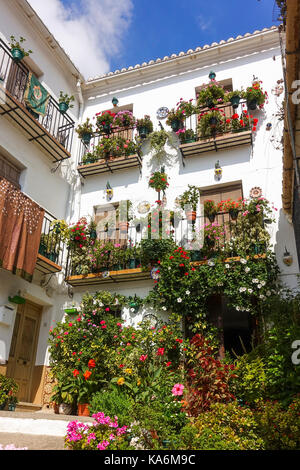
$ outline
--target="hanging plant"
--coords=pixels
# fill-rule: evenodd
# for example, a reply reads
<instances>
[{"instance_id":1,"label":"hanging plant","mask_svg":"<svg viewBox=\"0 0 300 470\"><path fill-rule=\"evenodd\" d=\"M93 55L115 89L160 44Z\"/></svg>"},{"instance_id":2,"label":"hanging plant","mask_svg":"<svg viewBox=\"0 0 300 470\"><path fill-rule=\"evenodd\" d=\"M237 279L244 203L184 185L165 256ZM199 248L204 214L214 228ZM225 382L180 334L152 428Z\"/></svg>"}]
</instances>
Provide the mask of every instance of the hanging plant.
<instances>
[{"instance_id":1,"label":"hanging plant","mask_svg":"<svg viewBox=\"0 0 300 470\"><path fill-rule=\"evenodd\" d=\"M225 118L224 111L214 108L210 112L201 113L198 117L198 124L197 131L201 138L206 138L225 132Z\"/></svg>"},{"instance_id":2,"label":"hanging plant","mask_svg":"<svg viewBox=\"0 0 300 470\"><path fill-rule=\"evenodd\" d=\"M87 120L83 123L77 126L76 131L76 132L81 140L86 144L89 144L91 139L93 135L93 126L88 117Z\"/></svg>"},{"instance_id":3,"label":"hanging plant","mask_svg":"<svg viewBox=\"0 0 300 470\"><path fill-rule=\"evenodd\" d=\"M158 192L162 191L165 192L165 191L169 185L167 178L168 178L166 173L157 171L152 174L149 180L149 187L153 188L154 189Z\"/></svg>"},{"instance_id":4,"label":"hanging plant","mask_svg":"<svg viewBox=\"0 0 300 470\"><path fill-rule=\"evenodd\" d=\"M175 111L174 107L168 114L166 121L166 124L171 126L172 130L176 132L181 128L183 128L183 122L186 117L184 109L177 108Z\"/></svg>"},{"instance_id":5,"label":"hanging plant","mask_svg":"<svg viewBox=\"0 0 300 470\"><path fill-rule=\"evenodd\" d=\"M136 120L131 111L127 110L123 110L121 111L120 111L114 116L113 123L114 126L125 128L133 128L135 124Z\"/></svg>"},{"instance_id":6,"label":"hanging plant","mask_svg":"<svg viewBox=\"0 0 300 470\"><path fill-rule=\"evenodd\" d=\"M15 36L11 35L13 36L10 36L10 43L11 53L14 61L16 62L20 62L23 58L28 56L32 54L32 50L30 50L26 51L22 46L22 44L27 40L23 37L20 37L19 41L16 40Z\"/></svg>"},{"instance_id":7,"label":"hanging plant","mask_svg":"<svg viewBox=\"0 0 300 470\"><path fill-rule=\"evenodd\" d=\"M255 110L258 105L259 109L263 108L265 103L268 98L268 93L261 88L262 81L254 80L252 84L252 86L248 87L247 88L245 92L243 92L242 96L246 99L248 108L251 110Z\"/></svg>"},{"instance_id":8,"label":"hanging plant","mask_svg":"<svg viewBox=\"0 0 300 470\"><path fill-rule=\"evenodd\" d=\"M224 103L225 92L223 86L216 81L212 79L209 84L202 85L198 94L197 101L197 107L205 107L212 108L218 104Z\"/></svg>"},{"instance_id":9,"label":"hanging plant","mask_svg":"<svg viewBox=\"0 0 300 470\"><path fill-rule=\"evenodd\" d=\"M100 133L104 133L108 135L111 133L112 127L113 122L116 115L116 114L108 110L103 112L99 113L96 114L96 119L97 117L96 124L97 128Z\"/></svg>"},{"instance_id":10,"label":"hanging plant","mask_svg":"<svg viewBox=\"0 0 300 470\"><path fill-rule=\"evenodd\" d=\"M139 136L143 139L153 132L153 123L148 115L145 115L144 118L138 119L136 121L136 127L139 133Z\"/></svg>"}]
</instances>

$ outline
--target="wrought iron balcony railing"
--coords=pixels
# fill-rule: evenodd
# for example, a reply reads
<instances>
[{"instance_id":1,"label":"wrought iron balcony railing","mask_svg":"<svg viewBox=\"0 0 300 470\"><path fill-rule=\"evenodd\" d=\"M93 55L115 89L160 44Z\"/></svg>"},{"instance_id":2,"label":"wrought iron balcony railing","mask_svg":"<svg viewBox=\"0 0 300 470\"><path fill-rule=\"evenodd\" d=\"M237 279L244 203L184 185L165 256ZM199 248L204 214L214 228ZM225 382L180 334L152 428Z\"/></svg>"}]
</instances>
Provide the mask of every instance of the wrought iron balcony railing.
<instances>
[{"instance_id":1,"label":"wrought iron balcony railing","mask_svg":"<svg viewBox=\"0 0 300 470\"><path fill-rule=\"evenodd\" d=\"M119 256L114 249L104 255L102 262L101 255L89 265L87 260L95 257L85 255L80 257L78 249L74 246L68 250L66 273L66 281L73 285L80 285L81 280L86 284L88 280L93 285L95 281L95 276L101 278L121 278L124 273L136 272L143 265L143 254L140 248L141 241L151 237L152 226L138 224L129 224L126 238L122 238L119 227L98 231L97 235L103 245L109 242L119 246L116 251L123 250L123 255ZM232 218L228 212L222 212L215 215L215 219L212 223L205 216L198 216L194 224L184 218L171 222L166 232L177 245L183 247L190 252L191 262L207 262L211 258L221 255L224 259L237 257L241 255L240 247L242 240L246 241L247 235L242 227L237 224L237 220ZM257 229L252 235L247 247L243 249L243 255L250 256L263 254L266 250L266 241L261 239L261 230ZM91 279L83 279L90 274L94 274ZM265 228L262 220L259 226ZM198 236L202 230L202 237ZM153 253L154 258L157 253Z\"/></svg>"},{"instance_id":2,"label":"wrought iron balcony railing","mask_svg":"<svg viewBox=\"0 0 300 470\"><path fill-rule=\"evenodd\" d=\"M63 240L60 228L58 224L57 225L53 224L55 217L50 214L49 212L45 211L40 242L39 251L36 267L37 270L45 274L49 273L53 273L61 271L65 254L65 244Z\"/></svg>"},{"instance_id":3,"label":"wrought iron balcony railing","mask_svg":"<svg viewBox=\"0 0 300 470\"><path fill-rule=\"evenodd\" d=\"M30 141L36 141L56 162L70 157L75 124L68 114L61 114L58 102L51 96L44 116L34 113L25 103L24 96L28 82L29 70L23 61L16 63L13 59L10 50L6 44L0 39L0 91L3 90L0 97L0 116L6 115L21 127L25 131L28 136Z\"/></svg>"}]
</instances>

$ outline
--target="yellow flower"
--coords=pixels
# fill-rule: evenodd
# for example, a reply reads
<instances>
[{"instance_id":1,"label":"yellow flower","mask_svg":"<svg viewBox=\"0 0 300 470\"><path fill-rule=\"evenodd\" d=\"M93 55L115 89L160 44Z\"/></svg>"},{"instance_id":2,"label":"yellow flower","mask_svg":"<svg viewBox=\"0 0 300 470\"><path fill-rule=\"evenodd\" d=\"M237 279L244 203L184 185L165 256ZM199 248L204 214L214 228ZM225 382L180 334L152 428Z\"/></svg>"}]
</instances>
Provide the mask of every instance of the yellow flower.
<instances>
[{"instance_id":1,"label":"yellow flower","mask_svg":"<svg viewBox=\"0 0 300 470\"><path fill-rule=\"evenodd\" d=\"M123 385L125 381L125 379L123 378L119 378L117 382L118 385Z\"/></svg>"},{"instance_id":2,"label":"yellow flower","mask_svg":"<svg viewBox=\"0 0 300 470\"><path fill-rule=\"evenodd\" d=\"M128 368L126 368L125 371L126 374L132 374L132 369Z\"/></svg>"},{"instance_id":3,"label":"yellow flower","mask_svg":"<svg viewBox=\"0 0 300 470\"><path fill-rule=\"evenodd\" d=\"M141 380L139 379L138 378L137 385L139 386L141 384Z\"/></svg>"}]
</instances>

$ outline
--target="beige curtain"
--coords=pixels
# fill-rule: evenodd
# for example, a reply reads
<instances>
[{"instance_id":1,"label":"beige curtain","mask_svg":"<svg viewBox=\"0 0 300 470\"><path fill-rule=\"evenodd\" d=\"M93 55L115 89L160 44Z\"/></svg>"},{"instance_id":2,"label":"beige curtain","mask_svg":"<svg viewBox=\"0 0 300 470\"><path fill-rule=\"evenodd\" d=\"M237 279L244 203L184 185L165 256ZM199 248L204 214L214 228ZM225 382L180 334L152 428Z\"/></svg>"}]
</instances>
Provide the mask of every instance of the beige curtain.
<instances>
[{"instance_id":1,"label":"beige curtain","mask_svg":"<svg viewBox=\"0 0 300 470\"><path fill-rule=\"evenodd\" d=\"M36 263L37 258L44 215L44 210L4 178L0 178L0 267L20 276L31 282Z\"/></svg>"}]
</instances>

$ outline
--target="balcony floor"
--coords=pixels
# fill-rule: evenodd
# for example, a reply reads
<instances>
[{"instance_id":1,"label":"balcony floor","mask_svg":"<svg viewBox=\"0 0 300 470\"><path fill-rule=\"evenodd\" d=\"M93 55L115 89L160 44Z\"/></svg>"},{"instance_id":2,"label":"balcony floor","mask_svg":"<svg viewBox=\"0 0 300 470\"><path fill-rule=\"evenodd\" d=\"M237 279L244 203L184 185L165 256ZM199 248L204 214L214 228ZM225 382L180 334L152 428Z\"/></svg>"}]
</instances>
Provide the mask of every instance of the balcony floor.
<instances>
[{"instance_id":1,"label":"balcony floor","mask_svg":"<svg viewBox=\"0 0 300 470\"><path fill-rule=\"evenodd\" d=\"M1 84L0 87L0 116L6 116L13 124L17 124L29 138L29 140L37 143L47 156L53 158L54 163L71 157L71 154L65 149L61 143L57 140L32 116L21 103L16 100Z\"/></svg>"},{"instance_id":2,"label":"balcony floor","mask_svg":"<svg viewBox=\"0 0 300 470\"><path fill-rule=\"evenodd\" d=\"M96 174L107 173L112 173L119 170L124 170L130 168L137 167L141 167L142 161L139 155L135 154L135 155L116 157L112 157L111 159L107 160L102 159L97 162L83 165L79 165L77 168L78 172L84 177L91 176Z\"/></svg>"},{"instance_id":3,"label":"balcony floor","mask_svg":"<svg viewBox=\"0 0 300 470\"><path fill-rule=\"evenodd\" d=\"M38 255L35 269L44 274L54 274L59 272L62 271L62 267L55 263L49 259L43 256L39 253Z\"/></svg>"},{"instance_id":4,"label":"balcony floor","mask_svg":"<svg viewBox=\"0 0 300 470\"><path fill-rule=\"evenodd\" d=\"M117 271L109 271L109 275L107 277L103 277L103 273L97 273L93 274L83 275L70 276L65 279L67 283L74 287L113 283L128 282L138 280L138 281L145 280L151 280L150 271L142 271L141 268L137 268L133 269L129 269Z\"/></svg>"},{"instance_id":5,"label":"balcony floor","mask_svg":"<svg viewBox=\"0 0 300 470\"><path fill-rule=\"evenodd\" d=\"M244 131L241 132L219 135L214 138L205 139L201 139L194 142L180 145L180 149L183 157L186 158L186 157L195 156L201 153L205 153L213 151L217 152L221 150L225 150L231 148L243 145L252 145L252 131Z\"/></svg>"}]
</instances>

